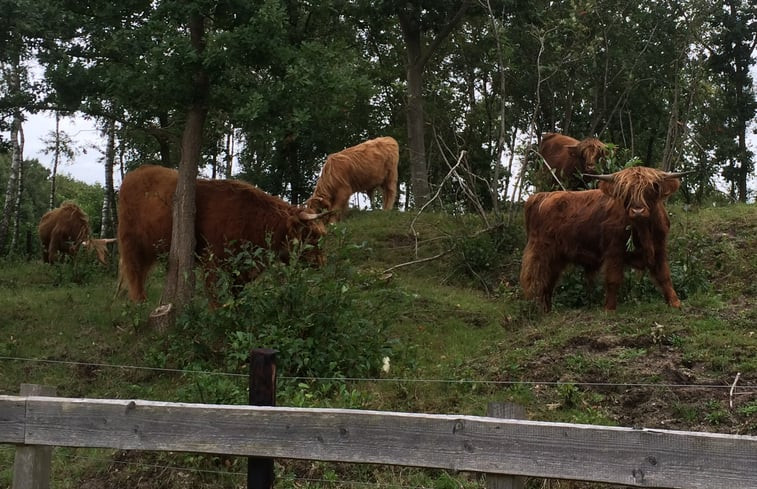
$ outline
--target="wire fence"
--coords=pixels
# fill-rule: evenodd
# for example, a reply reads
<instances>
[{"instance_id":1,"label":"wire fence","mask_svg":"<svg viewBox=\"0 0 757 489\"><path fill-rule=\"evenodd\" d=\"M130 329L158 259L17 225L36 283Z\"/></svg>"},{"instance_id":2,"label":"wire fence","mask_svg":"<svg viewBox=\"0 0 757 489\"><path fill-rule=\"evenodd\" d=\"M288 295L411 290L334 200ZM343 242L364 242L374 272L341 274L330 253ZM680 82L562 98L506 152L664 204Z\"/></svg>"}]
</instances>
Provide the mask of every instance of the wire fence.
<instances>
[{"instance_id":1,"label":"wire fence","mask_svg":"<svg viewBox=\"0 0 757 489\"><path fill-rule=\"evenodd\" d=\"M342 381L346 382L399 383L460 384L504 386L563 386L568 385L582 387L656 388L681 389L721 389L745 392L757 392L757 384L738 384L740 374L736 374L733 383L723 384L666 383L622 382L618 383L606 382L558 381L526 380L449 379L419 378L381 377L374 378L368 377L300 377L276 376L279 381L298 381L327 382ZM225 372L168 368L119 364L96 363L66 360L42 359L8 356L0 356L0 361L33 363L72 366L143 371L189 375L222 376L227 377L248 379L248 374Z\"/></svg>"},{"instance_id":2,"label":"wire fence","mask_svg":"<svg viewBox=\"0 0 757 489\"><path fill-rule=\"evenodd\" d=\"M346 377L294 377L278 376L278 381L325 382L341 381L350 382L416 384L420 383L458 385L513 386L558 386L568 385L584 387L621 388L709 389L729 391L731 398L736 395L757 393L757 384L738 384L738 374L731 384L697 384L693 383L597 382L518 380L457 379L384 377L380 378ZM70 462L81 461L108 467L120 466L130 468L137 472L165 472L172 471L203 476L223 477L237 479L242 485L247 471L219 470L183 465L141 462L137 461L119 460L115 452L109 456L98 456L82 454L80 449L56 450L56 457L61 457ZM0 356L0 362L11 362L105 369L132 370L188 376L220 376L242 380L246 380L250 377L245 373L223 372L146 366L32 358L12 356ZM306 485L364 487L393 487L401 489L427 489L435 484L431 482L431 486L417 485L404 485L395 481L389 482L351 480L337 477L320 478L316 477L297 477L287 473L276 478L279 482L291 485L300 486ZM0 445L0 458L11 459L14 447Z\"/></svg>"},{"instance_id":3,"label":"wire fence","mask_svg":"<svg viewBox=\"0 0 757 489\"><path fill-rule=\"evenodd\" d=\"M69 449L63 450L57 449L54 455L67 462L81 462L110 467L116 466L131 469L142 472L158 471L162 474L168 471L185 474L189 473L198 475L239 479L240 483L246 482L247 471L227 470L217 470L195 467L190 467L186 465L151 463L122 460L118 460L115 455L110 457L87 455L78 453L84 449ZM417 485L400 484L396 482L387 482L346 479L335 477L299 477L287 473L277 476L277 482L293 484L346 485L357 487L372 487L381 488L390 487L400 489L432 489L431 485ZM5 452L10 456L15 448L9 445L0 445L0 456ZM107 449L96 449L104 452L113 450Z\"/></svg>"}]
</instances>

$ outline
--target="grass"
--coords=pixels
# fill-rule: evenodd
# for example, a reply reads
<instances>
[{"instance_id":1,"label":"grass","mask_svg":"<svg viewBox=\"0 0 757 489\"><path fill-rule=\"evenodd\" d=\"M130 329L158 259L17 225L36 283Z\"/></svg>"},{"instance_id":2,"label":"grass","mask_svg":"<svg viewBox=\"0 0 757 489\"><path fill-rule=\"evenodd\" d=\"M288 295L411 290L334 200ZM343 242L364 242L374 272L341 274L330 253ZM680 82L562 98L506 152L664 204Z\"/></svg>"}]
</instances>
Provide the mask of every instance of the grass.
<instances>
[{"instance_id":1,"label":"grass","mask_svg":"<svg viewBox=\"0 0 757 489\"><path fill-rule=\"evenodd\" d=\"M353 211L347 220L333 226L325 244L332 264L340 264L346 253L368 284L384 283L383 287L368 286L358 292L362 300L379 303L392 320L387 334L393 349L390 372L325 388L319 381L279 380L279 405L320 406L482 415L492 401L511 401L523 405L532 420L636 426L757 435L757 262L757 208L753 205L692 209L672 204L669 252L674 284L684 302L682 310L669 309L647 278L629 272L616 313L604 313L602 288L588 289L579 273L571 272L562 279L552 314L544 314L520 296L517 280L523 242L522 223L502 224L487 232L476 216ZM55 386L60 396L202 402L215 399L237 399L245 396L246 380L170 370L198 352L180 348L204 348L197 339L182 337L188 330L159 333L148 328L145 319L159 297L162 280L160 269L149 279L149 304L134 305L122 298L114 299L116 271L85 263L50 266L37 261L6 260L0 263L0 310L4 311L0 337L0 394L16 394L22 382ZM242 461L200 455L57 449L53 476L57 488L135 485L142 487L240 487L244 482ZM482 487L476 475L417 469L280 461L277 465L280 487L343 487L364 483L403 487ZM0 445L0 487L10 487L13 449ZM201 367L224 372L229 363L204 362ZM562 481L547 487L606 487ZM738 372L741 376L731 400L728 392ZM529 481L529 487L542 487L542 481Z\"/></svg>"}]
</instances>

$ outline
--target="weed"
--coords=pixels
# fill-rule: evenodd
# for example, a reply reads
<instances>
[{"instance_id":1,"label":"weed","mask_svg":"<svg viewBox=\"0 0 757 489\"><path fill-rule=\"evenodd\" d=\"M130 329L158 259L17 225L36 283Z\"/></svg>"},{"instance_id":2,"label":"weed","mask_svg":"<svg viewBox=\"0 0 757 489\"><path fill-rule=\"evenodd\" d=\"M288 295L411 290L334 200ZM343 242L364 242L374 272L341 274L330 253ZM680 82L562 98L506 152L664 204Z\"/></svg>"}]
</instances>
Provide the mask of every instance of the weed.
<instances>
[{"instance_id":1,"label":"weed","mask_svg":"<svg viewBox=\"0 0 757 489\"><path fill-rule=\"evenodd\" d=\"M718 401L712 400L707 402L706 407L707 411L704 416L705 420L712 425L717 426L722 424L726 421L728 417L728 413L721 405Z\"/></svg>"},{"instance_id":2,"label":"weed","mask_svg":"<svg viewBox=\"0 0 757 489\"><path fill-rule=\"evenodd\" d=\"M757 401L752 401L744 406L740 407L738 411L741 415L748 416L756 415L757 413Z\"/></svg>"}]
</instances>

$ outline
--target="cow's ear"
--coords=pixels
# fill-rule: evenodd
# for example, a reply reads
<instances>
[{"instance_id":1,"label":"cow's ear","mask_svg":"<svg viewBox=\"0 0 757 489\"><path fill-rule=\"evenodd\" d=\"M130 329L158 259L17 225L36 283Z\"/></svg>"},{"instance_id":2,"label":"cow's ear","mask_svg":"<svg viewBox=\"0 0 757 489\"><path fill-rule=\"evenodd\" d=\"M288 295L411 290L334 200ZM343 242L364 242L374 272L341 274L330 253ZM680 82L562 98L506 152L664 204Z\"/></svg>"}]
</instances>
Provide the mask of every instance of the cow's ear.
<instances>
[{"instance_id":1,"label":"cow's ear","mask_svg":"<svg viewBox=\"0 0 757 489\"><path fill-rule=\"evenodd\" d=\"M605 194L610 197L614 196L613 191L614 193L614 183L610 181L602 180L600 182L599 180L598 188Z\"/></svg>"},{"instance_id":2,"label":"cow's ear","mask_svg":"<svg viewBox=\"0 0 757 489\"><path fill-rule=\"evenodd\" d=\"M677 191L680 187L680 180L676 178L669 178L662 181L660 188L660 194L661 198L665 198L671 195Z\"/></svg>"}]
</instances>

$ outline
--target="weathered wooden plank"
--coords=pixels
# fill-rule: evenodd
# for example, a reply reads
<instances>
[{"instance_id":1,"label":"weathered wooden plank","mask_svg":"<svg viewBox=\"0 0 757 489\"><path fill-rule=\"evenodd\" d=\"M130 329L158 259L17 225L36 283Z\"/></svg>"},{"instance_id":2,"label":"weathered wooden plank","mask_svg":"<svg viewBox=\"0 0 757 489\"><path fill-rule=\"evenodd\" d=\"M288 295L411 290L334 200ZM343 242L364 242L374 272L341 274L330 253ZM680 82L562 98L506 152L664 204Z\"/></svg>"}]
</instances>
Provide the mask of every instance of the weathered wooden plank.
<instances>
[{"instance_id":1,"label":"weathered wooden plank","mask_svg":"<svg viewBox=\"0 0 757 489\"><path fill-rule=\"evenodd\" d=\"M214 406L195 404L30 397L27 404L26 443L84 447L105 447L125 449L183 451L363 463L390 464L552 478L607 482L642 487L706 489L717 487L752 489L757 478L757 437L510 420L469 416L433 415L333 409L308 409L238 406Z\"/></svg>"},{"instance_id":2,"label":"weathered wooden plank","mask_svg":"<svg viewBox=\"0 0 757 489\"><path fill-rule=\"evenodd\" d=\"M52 464L52 446L43 446L23 445L17 447L14 459L13 480L12 489L48 489L50 485L50 479ZM21 396L53 396L57 393L55 387L32 384L22 384L20 391Z\"/></svg>"},{"instance_id":3,"label":"weathered wooden plank","mask_svg":"<svg viewBox=\"0 0 757 489\"><path fill-rule=\"evenodd\" d=\"M0 443L20 444L24 442L25 411L26 409L26 398L18 396L0 396Z\"/></svg>"},{"instance_id":4,"label":"weathered wooden plank","mask_svg":"<svg viewBox=\"0 0 757 489\"><path fill-rule=\"evenodd\" d=\"M511 419L526 419L526 414L525 409L519 405L511 403L490 403L487 408L487 417ZM523 489L525 486L525 478L516 476L495 474L487 474L486 485L487 489Z\"/></svg>"}]
</instances>

